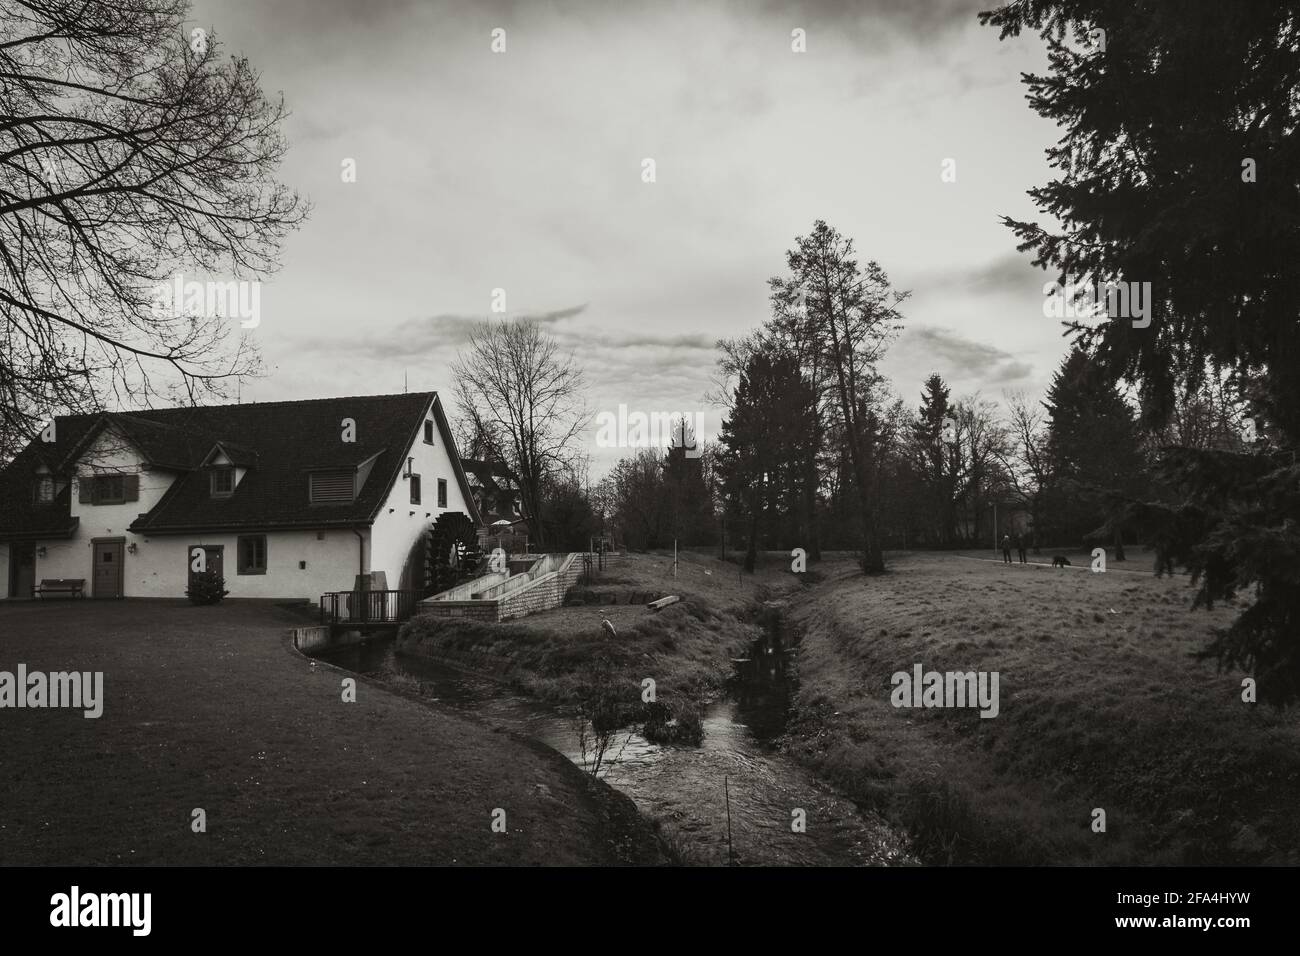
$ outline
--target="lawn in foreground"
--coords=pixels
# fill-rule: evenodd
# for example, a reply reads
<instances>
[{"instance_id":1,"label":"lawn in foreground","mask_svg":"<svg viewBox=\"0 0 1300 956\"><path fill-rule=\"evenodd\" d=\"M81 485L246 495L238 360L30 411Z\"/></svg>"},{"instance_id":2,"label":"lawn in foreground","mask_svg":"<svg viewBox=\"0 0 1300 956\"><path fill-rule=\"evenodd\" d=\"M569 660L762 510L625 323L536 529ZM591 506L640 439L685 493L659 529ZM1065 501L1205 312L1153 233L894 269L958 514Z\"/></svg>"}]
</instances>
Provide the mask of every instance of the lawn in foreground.
<instances>
[{"instance_id":1,"label":"lawn in foreground","mask_svg":"<svg viewBox=\"0 0 1300 956\"><path fill-rule=\"evenodd\" d=\"M1300 722L1296 715L1242 702L1242 673L1220 671L1190 656L1207 644L1210 627L1228 623L1236 610L1191 611L1188 578L1154 578L1148 555L1134 550L1130 561L1090 574L1086 555L1073 556L1074 569L1002 564L987 552L894 556L887 575L866 578L846 563L821 566L826 579L799 599L791 617L804 634L798 653L799 693L787 745L829 779L909 826L931 861L1002 863L1295 863L1300 861ZM893 708L891 675L919 664L937 671L998 671L1001 713L981 719L976 710ZM1095 808L1106 810L1106 833L1092 831Z\"/></svg>"},{"instance_id":2,"label":"lawn in foreground","mask_svg":"<svg viewBox=\"0 0 1300 956\"><path fill-rule=\"evenodd\" d=\"M104 671L103 717L89 720L70 710L0 709L0 864L594 864L658 861L658 845L629 800L590 779L553 751L358 680L356 704L342 702L343 672L307 661L285 644L288 629L301 621L279 607L231 602L203 609L176 602L67 602L0 606L0 669ZM505 809L507 833L491 832L492 812ZM192 832L192 811L206 811L207 833Z\"/></svg>"}]
</instances>

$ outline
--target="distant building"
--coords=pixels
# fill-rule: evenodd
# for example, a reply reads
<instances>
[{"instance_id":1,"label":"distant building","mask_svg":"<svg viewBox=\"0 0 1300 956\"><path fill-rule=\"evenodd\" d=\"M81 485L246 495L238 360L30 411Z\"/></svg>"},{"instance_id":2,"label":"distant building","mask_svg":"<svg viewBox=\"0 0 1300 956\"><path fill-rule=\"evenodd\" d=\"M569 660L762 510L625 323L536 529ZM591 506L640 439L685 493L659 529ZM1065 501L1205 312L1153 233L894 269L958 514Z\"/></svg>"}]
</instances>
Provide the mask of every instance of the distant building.
<instances>
[{"instance_id":1,"label":"distant building","mask_svg":"<svg viewBox=\"0 0 1300 956\"><path fill-rule=\"evenodd\" d=\"M527 517L522 506L521 492L517 477L502 463L464 458L460 461L467 476L471 495L482 518L483 525L480 535L480 544L485 549L501 546L510 553L527 551L528 533Z\"/></svg>"}]
</instances>

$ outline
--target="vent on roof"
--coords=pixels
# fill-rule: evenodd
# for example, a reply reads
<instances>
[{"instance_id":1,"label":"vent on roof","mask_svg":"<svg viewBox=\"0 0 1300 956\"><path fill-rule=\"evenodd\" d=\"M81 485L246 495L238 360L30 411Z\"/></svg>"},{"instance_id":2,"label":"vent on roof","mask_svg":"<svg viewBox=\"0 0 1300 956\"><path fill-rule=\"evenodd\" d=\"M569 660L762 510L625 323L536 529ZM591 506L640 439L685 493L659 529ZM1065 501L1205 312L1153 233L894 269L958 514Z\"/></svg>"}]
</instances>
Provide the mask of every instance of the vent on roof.
<instances>
[{"instance_id":1,"label":"vent on roof","mask_svg":"<svg viewBox=\"0 0 1300 956\"><path fill-rule=\"evenodd\" d=\"M328 503L351 502L354 498L354 486L355 473L351 470L340 470L338 471L315 472L310 474L310 502L315 503Z\"/></svg>"}]
</instances>

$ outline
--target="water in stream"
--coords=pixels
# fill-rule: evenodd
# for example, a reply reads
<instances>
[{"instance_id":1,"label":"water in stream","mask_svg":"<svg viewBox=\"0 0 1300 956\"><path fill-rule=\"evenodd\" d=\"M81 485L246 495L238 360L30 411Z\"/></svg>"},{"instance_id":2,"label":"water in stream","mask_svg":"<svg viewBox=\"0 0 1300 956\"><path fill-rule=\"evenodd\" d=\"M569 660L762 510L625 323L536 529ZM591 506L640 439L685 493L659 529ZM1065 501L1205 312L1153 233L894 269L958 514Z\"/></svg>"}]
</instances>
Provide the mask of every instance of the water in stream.
<instances>
[{"instance_id":1,"label":"water in stream","mask_svg":"<svg viewBox=\"0 0 1300 956\"><path fill-rule=\"evenodd\" d=\"M898 834L876 815L862 811L771 745L784 726L787 695L780 667L765 667L763 679L746 682L744 694L708 705L704 721L704 740L700 747L652 744L636 732L620 732L606 756L600 778L631 797L643 813L662 822L693 862L725 865L728 861L727 799L729 794L732 862L737 865L882 865L914 862ZM392 640L379 640L331 649L318 655L330 663L380 679L398 677L406 687L416 680L425 699L537 739L582 766L577 734L571 717L508 690L499 683L420 656L396 653ZM805 812L806 832L792 832L795 809Z\"/></svg>"}]
</instances>

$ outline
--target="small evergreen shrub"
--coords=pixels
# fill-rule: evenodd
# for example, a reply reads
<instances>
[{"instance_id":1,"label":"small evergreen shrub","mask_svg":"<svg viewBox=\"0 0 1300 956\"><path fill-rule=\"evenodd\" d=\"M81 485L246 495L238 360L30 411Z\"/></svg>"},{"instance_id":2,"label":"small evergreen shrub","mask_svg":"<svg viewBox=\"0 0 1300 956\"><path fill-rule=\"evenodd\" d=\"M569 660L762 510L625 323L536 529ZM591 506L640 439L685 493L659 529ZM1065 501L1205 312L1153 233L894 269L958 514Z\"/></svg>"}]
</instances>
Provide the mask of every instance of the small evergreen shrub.
<instances>
[{"instance_id":1,"label":"small evergreen shrub","mask_svg":"<svg viewBox=\"0 0 1300 956\"><path fill-rule=\"evenodd\" d=\"M212 569L193 574L186 594L193 605L213 605L218 603L229 593L224 586L224 578Z\"/></svg>"}]
</instances>

